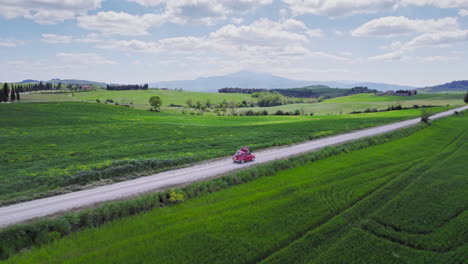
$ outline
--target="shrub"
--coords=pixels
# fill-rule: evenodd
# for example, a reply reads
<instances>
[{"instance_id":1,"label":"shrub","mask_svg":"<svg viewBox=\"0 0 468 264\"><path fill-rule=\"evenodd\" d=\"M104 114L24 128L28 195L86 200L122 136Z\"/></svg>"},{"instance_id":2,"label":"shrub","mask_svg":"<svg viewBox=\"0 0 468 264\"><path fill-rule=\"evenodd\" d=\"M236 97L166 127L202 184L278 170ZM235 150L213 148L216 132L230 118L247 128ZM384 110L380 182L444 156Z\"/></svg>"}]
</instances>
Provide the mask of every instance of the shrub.
<instances>
[{"instance_id":1,"label":"shrub","mask_svg":"<svg viewBox=\"0 0 468 264\"><path fill-rule=\"evenodd\" d=\"M168 201L172 204L176 204L184 201L185 198L183 193L178 192L174 190L170 192L169 195Z\"/></svg>"},{"instance_id":2,"label":"shrub","mask_svg":"<svg viewBox=\"0 0 468 264\"><path fill-rule=\"evenodd\" d=\"M421 122L428 124L429 123L429 119L430 115L427 111L422 111L421 116Z\"/></svg>"},{"instance_id":3,"label":"shrub","mask_svg":"<svg viewBox=\"0 0 468 264\"><path fill-rule=\"evenodd\" d=\"M279 109L279 110L276 111L275 115L282 115L285 113L283 111Z\"/></svg>"},{"instance_id":4,"label":"shrub","mask_svg":"<svg viewBox=\"0 0 468 264\"><path fill-rule=\"evenodd\" d=\"M149 100L150 105L154 108L151 108L155 111L159 111L161 104L162 106L162 101L160 97L158 96L152 96Z\"/></svg>"}]
</instances>

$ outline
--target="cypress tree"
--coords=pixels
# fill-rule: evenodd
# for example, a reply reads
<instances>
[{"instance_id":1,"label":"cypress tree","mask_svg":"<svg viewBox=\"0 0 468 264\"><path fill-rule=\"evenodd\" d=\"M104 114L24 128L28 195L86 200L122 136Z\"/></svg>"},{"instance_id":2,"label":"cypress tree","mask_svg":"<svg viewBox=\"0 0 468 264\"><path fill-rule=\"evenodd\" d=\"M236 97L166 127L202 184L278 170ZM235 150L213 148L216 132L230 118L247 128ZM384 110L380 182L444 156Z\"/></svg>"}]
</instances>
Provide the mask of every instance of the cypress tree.
<instances>
[{"instance_id":1,"label":"cypress tree","mask_svg":"<svg viewBox=\"0 0 468 264\"><path fill-rule=\"evenodd\" d=\"M9 88L7 83L4 83L3 92L3 98L2 98L4 102L8 102L9 98Z\"/></svg>"},{"instance_id":2,"label":"cypress tree","mask_svg":"<svg viewBox=\"0 0 468 264\"><path fill-rule=\"evenodd\" d=\"M12 102L16 100L16 96L15 89L16 88L12 87L11 92L11 96L10 97Z\"/></svg>"},{"instance_id":3,"label":"cypress tree","mask_svg":"<svg viewBox=\"0 0 468 264\"><path fill-rule=\"evenodd\" d=\"M16 98L19 102L20 98L20 94L18 89L15 89L16 93Z\"/></svg>"}]
</instances>

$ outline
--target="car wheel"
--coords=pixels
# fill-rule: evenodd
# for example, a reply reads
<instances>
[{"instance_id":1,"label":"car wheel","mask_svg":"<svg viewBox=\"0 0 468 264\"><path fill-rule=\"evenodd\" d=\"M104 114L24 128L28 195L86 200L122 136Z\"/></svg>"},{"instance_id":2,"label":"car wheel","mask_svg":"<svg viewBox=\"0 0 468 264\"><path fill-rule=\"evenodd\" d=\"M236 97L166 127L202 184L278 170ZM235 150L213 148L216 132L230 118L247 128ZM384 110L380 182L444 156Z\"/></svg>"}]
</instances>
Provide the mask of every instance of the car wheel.
<instances>
[{"instance_id":1,"label":"car wheel","mask_svg":"<svg viewBox=\"0 0 468 264\"><path fill-rule=\"evenodd\" d=\"M241 164L244 164L245 161L243 160L241 160Z\"/></svg>"}]
</instances>

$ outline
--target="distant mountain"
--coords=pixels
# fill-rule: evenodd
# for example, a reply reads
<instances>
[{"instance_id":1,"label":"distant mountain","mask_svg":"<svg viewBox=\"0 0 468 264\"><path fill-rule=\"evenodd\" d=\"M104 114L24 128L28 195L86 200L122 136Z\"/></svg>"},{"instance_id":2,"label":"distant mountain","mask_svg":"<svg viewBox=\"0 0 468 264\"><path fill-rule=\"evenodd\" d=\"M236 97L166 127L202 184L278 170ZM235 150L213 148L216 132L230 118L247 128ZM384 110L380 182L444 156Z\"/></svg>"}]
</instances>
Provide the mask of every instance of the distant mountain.
<instances>
[{"instance_id":1,"label":"distant mountain","mask_svg":"<svg viewBox=\"0 0 468 264\"><path fill-rule=\"evenodd\" d=\"M459 81L454 81L452 82L434 86L426 87L419 89L418 88L418 92L423 93L444 93L463 92L467 92L468 90L468 80L463 80Z\"/></svg>"},{"instance_id":2,"label":"distant mountain","mask_svg":"<svg viewBox=\"0 0 468 264\"><path fill-rule=\"evenodd\" d=\"M189 91L216 92L221 88L230 87L253 88L275 89L276 88L294 88L315 85L323 85L336 88L352 88L358 86L364 86L370 89L374 89L382 91L404 89L417 89L414 87L389 84L351 81L308 81L294 80L269 74L261 73L256 73L248 71L242 71L222 76L202 77L192 80L180 80L149 83L150 88L182 88Z\"/></svg>"},{"instance_id":3,"label":"distant mountain","mask_svg":"<svg viewBox=\"0 0 468 264\"><path fill-rule=\"evenodd\" d=\"M45 82L50 82L54 84L62 83L62 85L72 84L85 85L94 85L99 86L106 87L107 84L102 82L90 81L86 80L70 79L52 79L48 81Z\"/></svg>"},{"instance_id":4,"label":"distant mountain","mask_svg":"<svg viewBox=\"0 0 468 264\"><path fill-rule=\"evenodd\" d=\"M19 84L32 83L39 83L39 81L37 80L27 79L20 82L16 82Z\"/></svg>"},{"instance_id":5,"label":"distant mountain","mask_svg":"<svg viewBox=\"0 0 468 264\"><path fill-rule=\"evenodd\" d=\"M53 79L46 81L42 81L44 83L49 83L58 84L59 82L63 84L64 85L70 84L79 85L95 85L104 87L108 84L102 82L98 82L85 80L71 79ZM40 81L38 80L27 79L20 82L16 82L19 84L32 83L39 83Z\"/></svg>"}]
</instances>

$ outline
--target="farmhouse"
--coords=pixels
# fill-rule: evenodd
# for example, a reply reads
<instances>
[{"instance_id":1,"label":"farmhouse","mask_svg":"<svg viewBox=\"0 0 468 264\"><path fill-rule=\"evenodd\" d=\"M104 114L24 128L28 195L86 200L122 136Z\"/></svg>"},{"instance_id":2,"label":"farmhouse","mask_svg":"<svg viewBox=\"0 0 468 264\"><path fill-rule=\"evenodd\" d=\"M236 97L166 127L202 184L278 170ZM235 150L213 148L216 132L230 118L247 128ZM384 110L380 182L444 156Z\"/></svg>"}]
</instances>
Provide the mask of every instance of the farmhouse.
<instances>
[{"instance_id":1,"label":"farmhouse","mask_svg":"<svg viewBox=\"0 0 468 264\"><path fill-rule=\"evenodd\" d=\"M92 90L95 89L91 86L87 85L83 85L79 88L82 90Z\"/></svg>"},{"instance_id":2,"label":"farmhouse","mask_svg":"<svg viewBox=\"0 0 468 264\"><path fill-rule=\"evenodd\" d=\"M398 90L396 91L390 90L383 93L378 93L375 95L382 96L386 95L403 96L412 96L417 94L417 91L415 90Z\"/></svg>"}]
</instances>

